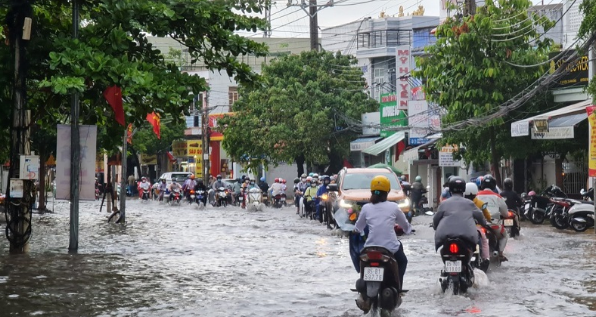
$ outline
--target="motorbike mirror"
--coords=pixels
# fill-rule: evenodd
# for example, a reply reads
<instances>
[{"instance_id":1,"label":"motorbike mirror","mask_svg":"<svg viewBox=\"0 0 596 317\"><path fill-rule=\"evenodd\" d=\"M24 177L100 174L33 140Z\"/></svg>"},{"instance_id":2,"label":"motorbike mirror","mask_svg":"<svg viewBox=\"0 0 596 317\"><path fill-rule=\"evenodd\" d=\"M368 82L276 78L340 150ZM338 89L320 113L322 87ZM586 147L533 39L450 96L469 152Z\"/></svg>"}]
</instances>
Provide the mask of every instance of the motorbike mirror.
<instances>
[{"instance_id":1,"label":"motorbike mirror","mask_svg":"<svg viewBox=\"0 0 596 317\"><path fill-rule=\"evenodd\" d=\"M331 191L338 191L338 185L336 184L329 184L327 187L328 190Z\"/></svg>"},{"instance_id":2,"label":"motorbike mirror","mask_svg":"<svg viewBox=\"0 0 596 317\"><path fill-rule=\"evenodd\" d=\"M486 203L483 204L481 209L483 210L487 208L488 204Z\"/></svg>"}]
</instances>

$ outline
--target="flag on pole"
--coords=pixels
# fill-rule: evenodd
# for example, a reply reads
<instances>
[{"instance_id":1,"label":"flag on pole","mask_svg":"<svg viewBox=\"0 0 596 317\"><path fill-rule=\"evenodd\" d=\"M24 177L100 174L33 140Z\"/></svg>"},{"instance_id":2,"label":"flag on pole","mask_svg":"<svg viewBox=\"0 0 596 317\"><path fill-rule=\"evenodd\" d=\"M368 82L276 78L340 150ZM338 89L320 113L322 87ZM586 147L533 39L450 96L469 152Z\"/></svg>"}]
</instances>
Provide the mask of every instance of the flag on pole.
<instances>
[{"instance_id":1,"label":"flag on pole","mask_svg":"<svg viewBox=\"0 0 596 317\"><path fill-rule=\"evenodd\" d=\"M115 119L120 125L125 126L125 113L124 115L122 96L121 88L116 86L110 86L105 90L103 94L105 98L112 108L115 114Z\"/></svg>"},{"instance_id":2,"label":"flag on pole","mask_svg":"<svg viewBox=\"0 0 596 317\"><path fill-rule=\"evenodd\" d=\"M147 114L146 120L153 126L153 131L156 135L159 140L160 138L160 120L159 115L154 112Z\"/></svg>"},{"instance_id":3,"label":"flag on pole","mask_svg":"<svg viewBox=\"0 0 596 317\"><path fill-rule=\"evenodd\" d=\"M132 144L132 136L133 128L132 123L130 123L127 128L127 142L130 144Z\"/></svg>"}]
</instances>

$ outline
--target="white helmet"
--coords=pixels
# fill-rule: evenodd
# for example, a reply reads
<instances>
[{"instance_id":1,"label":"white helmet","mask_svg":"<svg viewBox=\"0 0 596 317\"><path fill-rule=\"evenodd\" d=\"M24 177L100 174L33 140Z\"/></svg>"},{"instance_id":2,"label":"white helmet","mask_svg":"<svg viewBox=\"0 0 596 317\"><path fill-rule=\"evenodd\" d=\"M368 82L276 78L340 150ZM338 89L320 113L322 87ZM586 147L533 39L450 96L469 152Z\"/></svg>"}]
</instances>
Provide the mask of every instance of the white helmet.
<instances>
[{"instance_id":1,"label":"white helmet","mask_svg":"<svg viewBox=\"0 0 596 317\"><path fill-rule=\"evenodd\" d=\"M478 186L473 182L469 182L467 183L466 184L466 190L465 188L464 196L477 195L478 193Z\"/></svg>"}]
</instances>

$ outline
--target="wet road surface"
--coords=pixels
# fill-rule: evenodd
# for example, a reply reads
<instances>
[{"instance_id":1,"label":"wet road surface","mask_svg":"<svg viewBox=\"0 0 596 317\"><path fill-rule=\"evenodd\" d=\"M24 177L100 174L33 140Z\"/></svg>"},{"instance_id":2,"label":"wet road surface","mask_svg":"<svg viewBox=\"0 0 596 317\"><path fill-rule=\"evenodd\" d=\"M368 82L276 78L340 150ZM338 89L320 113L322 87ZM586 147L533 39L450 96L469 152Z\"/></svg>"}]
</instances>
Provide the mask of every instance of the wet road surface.
<instances>
[{"instance_id":1,"label":"wet road surface","mask_svg":"<svg viewBox=\"0 0 596 317\"><path fill-rule=\"evenodd\" d=\"M106 223L108 213L99 213L99 202L81 202L79 255L67 254L69 234L69 202L55 202L54 213L34 216L32 237L29 254L9 256L6 238L0 240L0 316L331 316L363 316L354 303L355 294L350 291L358 276L351 264L347 239L336 236L320 224L298 218L293 208L250 213L235 207L198 209L185 205L178 207L127 200L127 226ZM410 290L395 316L596 316L596 238L592 229L583 234L523 223L522 238L509 241L506 251L510 261L489 271L487 283L471 290L467 296L443 295L437 282L442 265L439 255L434 250L434 231L429 227L431 216L414 217L416 233L402 238L409 261L404 288Z\"/></svg>"}]
</instances>

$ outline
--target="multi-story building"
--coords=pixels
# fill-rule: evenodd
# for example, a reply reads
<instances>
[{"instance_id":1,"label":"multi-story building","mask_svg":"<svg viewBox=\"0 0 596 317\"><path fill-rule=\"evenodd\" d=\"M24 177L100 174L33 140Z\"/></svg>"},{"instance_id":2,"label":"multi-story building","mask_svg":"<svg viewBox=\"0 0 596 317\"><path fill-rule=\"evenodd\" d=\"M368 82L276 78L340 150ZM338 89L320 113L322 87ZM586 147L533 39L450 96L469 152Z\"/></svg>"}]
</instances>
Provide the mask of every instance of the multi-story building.
<instances>
[{"instance_id":1,"label":"multi-story building","mask_svg":"<svg viewBox=\"0 0 596 317\"><path fill-rule=\"evenodd\" d=\"M188 106L191 115L186 117L187 128L185 132L186 141L173 144L174 154L178 154L179 169L196 173L198 177L202 176L202 121L201 111L204 105L209 109L209 127L213 128L217 126L217 119L225 114L233 111L233 104L238 98L238 83L224 71L210 71L204 63L200 60L193 64L186 48L172 38L151 37L147 39L165 55L167 59L179 65L180 69L190 74L194 74L206 79L210 89L196 97L194 103ZM310 48L310 42L308 38L264 38L254 37L254 41L267 44L269 51L268 55L264 57L257 57L253 55L248 55L237 57L242 61L250 66L255 72L260 73L263 65L267 64L277 57L284 55L297 54ZM234 163L221 147L221 142L224 137L221 133L211 132L209 144L210 152L210 174L214 176L221 173L224 178L235 177L240 173L240 166ZM295 174L295 169L287 176L280 172L279 176L288 178Z\"/></svg>"}]
</instances>

